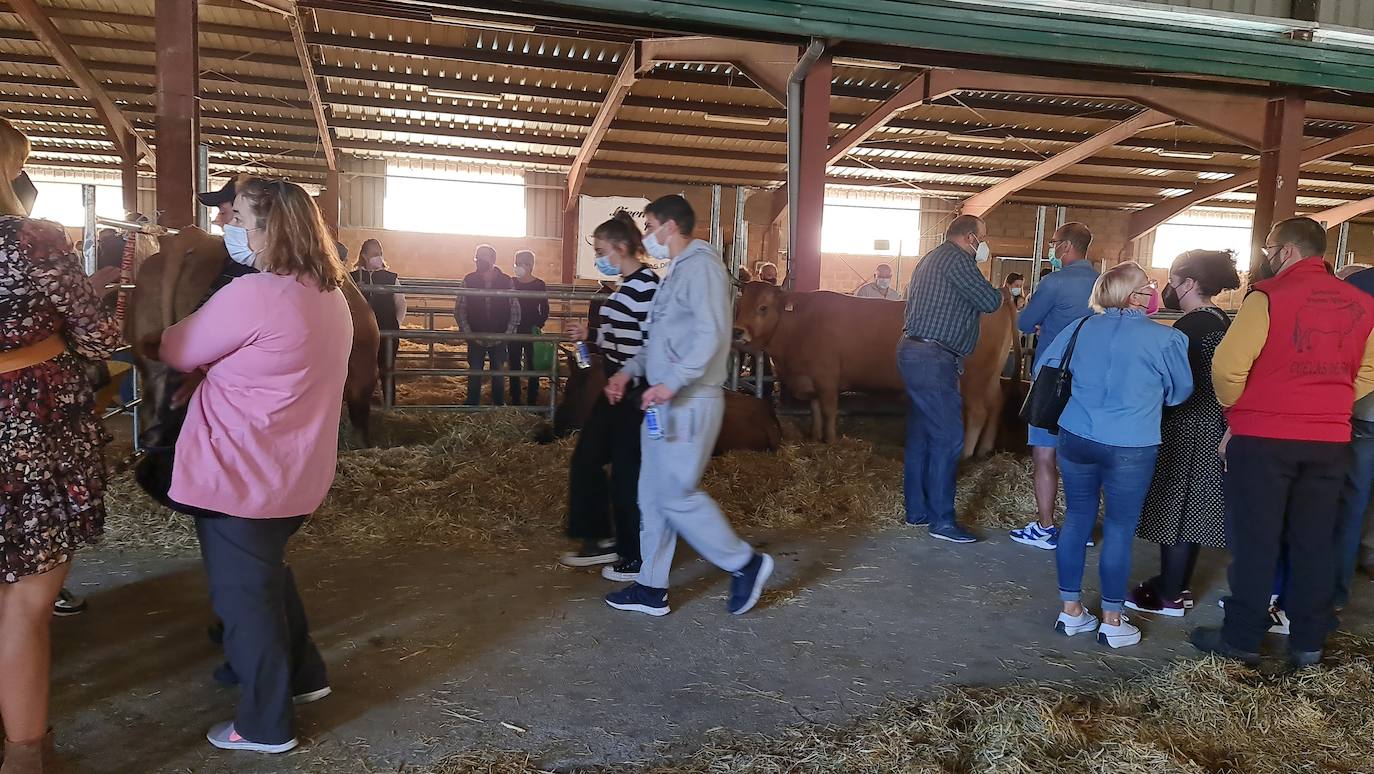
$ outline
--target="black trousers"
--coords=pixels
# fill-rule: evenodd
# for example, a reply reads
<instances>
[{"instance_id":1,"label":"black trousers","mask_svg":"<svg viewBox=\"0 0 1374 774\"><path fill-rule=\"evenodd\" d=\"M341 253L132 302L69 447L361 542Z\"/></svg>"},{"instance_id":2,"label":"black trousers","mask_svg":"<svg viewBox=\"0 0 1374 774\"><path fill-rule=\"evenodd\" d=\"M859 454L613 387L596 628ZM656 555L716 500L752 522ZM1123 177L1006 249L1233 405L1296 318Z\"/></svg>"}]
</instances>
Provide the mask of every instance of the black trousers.
<instances>
[{"instance_id":1,"label":"black trousers","mask_svg":"<svg viewBox=\"0 0 1374 774\"><path fill-rule=\"evenodd\" d=\"M611 405L604 394L599 396L580 432L570 465L568 535L580 540L601 540L615 536L618 555L624 560L638 560L640 556L640 513L638 503L638 487L641 459L640 427L643 417L637 392L631 392L615 405ZM607 463L612 467L609 482L605 471Z\"/></svg>"},{"instance_id":2,"label":"black trousers","mask_svg":"<svg viewBox=\"0 0 1374 774\"><path fill-rule=\"evenodd\" d=\"M1225 480L1227 542L1232 555L1229 576L1231 595L1225 610L1224 637L1231 646L1257 653L1270 622L1268 608L1282 546L1288 548L1289 576L1284 600L1290 623L1290 651L1305 652L1321 650L1336 621L1333 604L1335 588L1336 544L1335 536L1342 487L1350 459L1348 443L1306 442L1235 436L1228 446Z\"/></svg>"},{"instance_id":3,"label":"black trousers","mask_svg":"<svg viewBox=\"0 0 1374 774\"><path fill-rule=\"evenodd\" d=\"M294 738L292 696L328 686L325 664L309 634L308 623L291 569L285 563L286 544L305 518L249 519L226 516L197 516L196 521L202 556L208 574L212 606L224 624L223 646L230 666L240 679L241 694L234 729L247 740L265 744L281 744Z\"/></svg>"},{"instance_id":4,"label":"black trousers","mask_svg":"<svg viewBox=\"0 0 1374 774\"><path fill-rule=\"evenodd\" d=\"M534 405L538 402L539 388L539 377L528 377L524 379L526 387L525 394L522 398L521 383L522 379L517 377L509 377L509 389L511 398L510 405ZM534 370L534 342L512 342L508 345L510 354L509 366L510 370ZM532 331L519 331L523 333L532 333Z\"/></svg>"}]
</instances>

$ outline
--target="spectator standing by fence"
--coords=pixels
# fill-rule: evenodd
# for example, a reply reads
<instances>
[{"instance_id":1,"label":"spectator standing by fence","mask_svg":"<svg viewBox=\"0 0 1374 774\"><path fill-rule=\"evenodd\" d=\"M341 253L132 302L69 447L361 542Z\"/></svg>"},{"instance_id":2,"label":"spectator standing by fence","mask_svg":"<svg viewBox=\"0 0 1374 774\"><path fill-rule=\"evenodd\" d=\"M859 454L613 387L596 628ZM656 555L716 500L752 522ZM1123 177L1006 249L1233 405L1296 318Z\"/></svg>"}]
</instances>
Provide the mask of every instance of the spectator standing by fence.
<instances>
[{"instance_id":1,"label":"spectator standing by fence","mask_svg":"<svg viewBox=\"0 0 1374 774\"><path fill-rule=\"evenodd\" d=\"M455 312L460 331L476 334L486 333L513 334L520 325L521 309L516 299L482 294L459 295ZM496 266L497 254L495 248L489 245L480 245L475 252L476 270L464 277L463 288L497 290L512 290L513 280ZM467 340L468 364L472 371L500 371L506 368L508 347L504 340L472 338ZM480 405L483 376L473 374L468 377L467 405ZM491 379L492 406L504 406L504 377L495 374Z\"/></svg>"},{"instance_id":2,"label":"spectator standing by fence","mask_svg":"<svg viewBox=\"0 0 1374 774\"><path fill-rule=\"evenodd\" d=\"M544 292L548 289L545 281L533 275L537 256L531 251L522 249L514 255L514 267L515 275L512 285L514 290L532 292ZM548 297L516 299L520 309L520 317L516 333L531 334L544 326L550 315ZM525 390L522 396L520 377L510 377L511 405L537 405L539 393L539 377L528 377L525 381ZM509 349L512 370L534 370L534 342L512 342Z\"/></svg>"},{"instance_id":3,"label":"spectator standing by fence","mask_svg":"<svg viewBox=\"0 0 1374 774\"><path fill-rule=\"evenodd\" d=\"M368 239L361 245L357 266L351 274L353 281L359 286L375 316L380 331L396 331L402 329L406 313L406 300L403 294L371 290L377 286L395 286L399 284L399 276L390 270L384 259L381 243L375 239ZM378 354L379 369L384 371L388 361L388 354L396 352L398 341L394 338L383 338Z\"/></svg>"},{"instance_id":4,"label":"spectator standing by fence","mask_svg":"<svg viewBox=\"0 0 1374 774\"><path fill-rule=\"evenodd\" d=\"M893 286L893 270L890 264L878 264L875 270L874 279L865 283L855 290L854 295L859 298L869 298L900 301L905 298L898 289Z\"/></svg>"}]
</instances>

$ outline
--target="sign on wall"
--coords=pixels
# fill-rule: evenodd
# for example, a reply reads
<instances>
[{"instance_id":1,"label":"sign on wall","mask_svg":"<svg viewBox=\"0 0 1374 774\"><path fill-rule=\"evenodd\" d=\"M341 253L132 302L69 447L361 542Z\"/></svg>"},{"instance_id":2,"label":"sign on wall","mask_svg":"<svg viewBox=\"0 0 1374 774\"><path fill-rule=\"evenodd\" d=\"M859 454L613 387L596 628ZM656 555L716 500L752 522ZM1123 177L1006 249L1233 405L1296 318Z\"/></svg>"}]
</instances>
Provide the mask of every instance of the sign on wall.
<instances>
[{"instance_id":1,"label":"sign on wall","mask_svg":"<svg viewBox=\"0 0 1374 774\"><path fill-rule=\"evenodd\" d=\"M626 210L641 228L644 220L644 209L649 204L649 199L632 197L595 197L583 195L579 197L579 218L578 249L576 265L576 277L581 279L608 280L619 278L605 276L595 268L595 250L591 240L596 227L613 217L618 210ZM668 261L658 262L650 260L649 265L662 276Z\"/></svg>"}]
</instances>

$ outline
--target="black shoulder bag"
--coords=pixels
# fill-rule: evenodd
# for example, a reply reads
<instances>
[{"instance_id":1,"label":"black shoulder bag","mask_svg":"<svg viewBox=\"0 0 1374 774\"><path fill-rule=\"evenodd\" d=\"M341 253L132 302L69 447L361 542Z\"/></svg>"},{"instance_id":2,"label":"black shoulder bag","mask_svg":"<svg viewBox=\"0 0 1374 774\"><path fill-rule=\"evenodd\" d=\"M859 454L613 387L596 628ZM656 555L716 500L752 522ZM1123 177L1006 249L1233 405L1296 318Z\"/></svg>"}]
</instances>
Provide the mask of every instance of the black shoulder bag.
<instances>
[{"instance_id":1,"label":"black shoulder bag","mask_svg":"<svg viewBox=\"0 0 1374 774\"><path fill-rule=\"evenodd\" d=\"M1069 367L1079 333L1089 317L1084 317L1079 323L1068 343L1059 366L1043 366L1035 377L1019 415L1030 425L1057 435L1059 428L1059 420L1071 395L1072 377Z\"/></svg>"}]
</instances>

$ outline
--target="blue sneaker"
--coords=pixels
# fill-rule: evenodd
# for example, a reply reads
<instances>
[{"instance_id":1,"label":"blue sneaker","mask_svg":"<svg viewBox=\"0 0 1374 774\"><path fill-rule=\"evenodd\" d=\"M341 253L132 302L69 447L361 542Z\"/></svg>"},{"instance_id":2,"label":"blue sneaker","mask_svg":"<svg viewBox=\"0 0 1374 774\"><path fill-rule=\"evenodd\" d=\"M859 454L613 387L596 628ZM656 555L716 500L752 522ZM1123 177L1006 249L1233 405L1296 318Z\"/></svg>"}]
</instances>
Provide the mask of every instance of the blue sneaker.
<instances>
[{"instance_id":1,"label":"blue sneaker","mask_svg":"<svg viewBox=\"0 0 1374 774\"><path fill-rule=\"evenodd\" d=\"M1047 528L1041 527L1037 521L1031 521L1026 527L1009 531L1012 540L1018 543L1047 550L1054 550L1057 546L1059 535L1059 528L1053 525Z\"/></svg>"},{"instance_id":2,"label":"blue sneaker","mask_svg":"<svg viewBox=\"0 0 1374 774\"><path fill-rule=\"evenodd\" d=\"M618 610L641 612L653 616L660 616L667 615L670 611L667 601L667 589L656 589L633 583L623 589L606 595L605 600L608 605Z\"/></svg>"},{"instance_id":3,"label":"blue sneaker","mask_svg":"<svg viewBox=\"0 0 1374 774\"><path fill-rule=\"evenodd\" d=\"M929 531L931 537L949 542L965 544L978 542L978 538L974 535L961 529L956 522L941 525L931 524Z\"/></svg>"},{"instance_id":4,"label":"blue sneaker","mask_svg":"<svg viewBox=\"0 0 1374 774\"><path fill-rule=\"evenodd\" d=\"M908 514L905 518L906 524L920 526L927 525L929 522L929 517L924 515L914 515Z\"/></svg>"},{"instance_id":5,"label":"blue sneaker","mask_svg":"<svg viewBox=\"0 0 1374 774\"><path fill-rule=\"evenodd\" d=\"M747 612L755 606L765 583L775 568L774 560L767 554L755 553L747 565L738 572L732 573L731 591L728 606L729 612L734 615L740 615Z\"/></svg>"}]
</instances>

